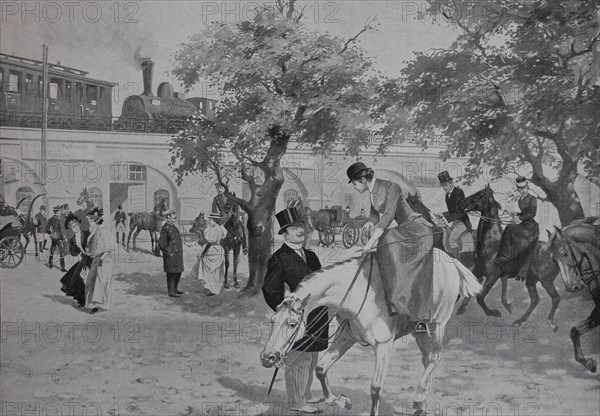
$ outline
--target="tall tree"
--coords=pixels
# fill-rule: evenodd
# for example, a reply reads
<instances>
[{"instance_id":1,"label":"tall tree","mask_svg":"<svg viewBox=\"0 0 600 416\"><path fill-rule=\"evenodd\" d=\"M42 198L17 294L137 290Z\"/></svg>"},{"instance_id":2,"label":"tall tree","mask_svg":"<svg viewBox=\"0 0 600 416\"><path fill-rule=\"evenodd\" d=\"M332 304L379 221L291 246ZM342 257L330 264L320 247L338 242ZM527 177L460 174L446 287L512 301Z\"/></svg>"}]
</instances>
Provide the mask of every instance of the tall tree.
<instances>
[{"instance_id":1,"label":"tall tree","mask_svg":"<svg viewBox=\"0 0 600 416\"><path fill-rule=\"evenodd\" d=\"M276 200L284 180L281 158L287 151L291 141L324 155L339 144L350 155L356 155L360 148L368 144L371 123L371 99L377 91L378 79L370 58L355 42L359 35L371 29L373 19L368 20L355 38L345 40L328 34L312 33L300 21L302 13L296 10L293 1L285 3L278 1L276 10L258 10L253 20L231 23L215 23L193 37L176 52L174 73L188 88L205 79L217 87L221 98L214 118L193 118L187 127L172 139L172 166L180 183L189 173L212 172L226 189L226 196L241 206L248 214L249 254L249 281L245 291L255 293L261 288L270 252L271 236ZM234 170L249 187L251 197L247 200L230 194L225 171L225 153L233 156L237 162Z\"/></svg>"},{"instance_id":2,"label":"tall tree","mask_svg":"<svg viewBox=\"0 0 600 416\"><path fill-rule=\"evenodd\" d=\"M399 135L411 128L418 138L436 134L448 137L448 149L441 155L445 158L453 156L469 158L464 178L469 182L480 176L491 165L491 174L495 177L517 172L528 172L529 179L546 193L545 199L556 207L563 225L583 216L583 210L574 186L581 164L585 176L597 184L600 171L600 57L600 2L586 0L501 0L494 2L479 2L456 0L428 1L432 8L421 18L428 19L436 16L458 28L461 33L449 49L438 49L419 54L402 70L402 81L388 83L386 94L396 96L397 105L387 109L391 120L400 106L411 110L407 123L398 129L398 123L385 127L386 136Z\"/></svg>"}]
</instances>

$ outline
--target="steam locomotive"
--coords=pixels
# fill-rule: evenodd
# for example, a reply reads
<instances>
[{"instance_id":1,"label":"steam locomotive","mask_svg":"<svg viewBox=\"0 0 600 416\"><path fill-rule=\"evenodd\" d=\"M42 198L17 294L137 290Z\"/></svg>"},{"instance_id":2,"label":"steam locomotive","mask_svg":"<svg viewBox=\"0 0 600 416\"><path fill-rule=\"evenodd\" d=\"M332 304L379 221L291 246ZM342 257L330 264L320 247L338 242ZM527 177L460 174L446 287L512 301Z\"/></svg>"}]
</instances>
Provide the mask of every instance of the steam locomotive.
<instances>
[{"instance_id":1,"label":"steam locomotive","mask_svg":"<svg viewBox=\"0 0 600 416\"><path fill-rule=\"evenodd\" d=\"M152 120L156 121L167 120L184 120L191 115L198 112L210 117L214 114L216 101L214 100L201 97L195 97L186 99L183 93L175 92L172 85L166 81L159 84L156 95L155 96L152 90L154 62L149 59L144 59L140 63L142 69L144 90L142 94L129 96L124 102L120 119Z\"/></svg>"}]
</instances>

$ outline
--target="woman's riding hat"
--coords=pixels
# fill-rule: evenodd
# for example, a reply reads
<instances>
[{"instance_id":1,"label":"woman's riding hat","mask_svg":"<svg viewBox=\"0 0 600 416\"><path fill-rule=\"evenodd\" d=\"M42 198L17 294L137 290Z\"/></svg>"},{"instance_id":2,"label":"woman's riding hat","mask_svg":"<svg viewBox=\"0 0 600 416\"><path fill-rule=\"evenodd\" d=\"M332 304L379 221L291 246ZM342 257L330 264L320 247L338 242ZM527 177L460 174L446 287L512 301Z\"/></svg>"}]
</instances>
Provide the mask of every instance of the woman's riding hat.
<instances>
[{"instance_id":1,"label":"woman's riding hat","mask_svg":"<svg viewBox=\"0 0 600 416\"><path fill-rule=\"evenodd\" d=\"M65 220L65 228L68 228L71 221L75 221L79 223L81 223L81 220L76 216L72 213L68 213Z\"/></svg>"},{"instance_id":2,"label":"woman's riding hat","mask_svg":"<svg viewBox=\"0 0 600 416\"><path fill-rule=\"evenodd\" d=\"M88 218L95 222L97 222L102 219L103 215L103 209L101 208L96 207L92 209L87 215Z\"/></svg>"},{"instance_id":3,"label":"woman's riding hat","mask_svg":"<svg viewBox=\"0 0 600 416\"><path fill-rule=\"evenodd\" d=\"M520 176L516 178L516 186L520 188L520 187L524 187L528 186L528 182L526 178L522 176Z\"/></svg>"},{"instance_id":4,"label":"woman's riding hat","mask_svg":"<svg viewBox=\"0 0 600 416\"><path fill-rule=\"evenodd\" d=\"M291 226L298 226L303 224L303 222L300 214L296 208L288 208L276 214L276 218L280 226L280 230L279 230L278 234L283 234L285 231L285 229Z\"/></svg>"},{"instance_id":5,"label":"woman's riding hat","mask_svg":"<svg viewBox=\"0 0 600 416\"><path fill-rule=\"evenodd\" d=\"M449 175L448 171L442 171L437 175L440 183L442 185L449 182L453 181L453 178Z\"/></svg>"},{"instance_id":6,"label":"woman's riding hat","mask_svg":"<svg viewBox=\"0 0 600 416\"><path fill-rule=\"evenodd\" d=\"M359 174L368 169L370 169L362 162L357 162L353 164L347 169L347 175L349 179L349 184L353 181L358 179Z\"/></svg>"}]
</instances>

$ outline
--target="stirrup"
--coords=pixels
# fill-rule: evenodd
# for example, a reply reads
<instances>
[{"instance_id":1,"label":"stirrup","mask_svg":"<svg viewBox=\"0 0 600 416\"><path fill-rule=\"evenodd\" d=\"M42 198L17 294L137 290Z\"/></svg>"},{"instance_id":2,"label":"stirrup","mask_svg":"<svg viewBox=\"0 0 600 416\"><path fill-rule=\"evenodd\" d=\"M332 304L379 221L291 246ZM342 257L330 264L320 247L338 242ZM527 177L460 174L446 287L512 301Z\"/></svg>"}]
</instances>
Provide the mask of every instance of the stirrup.
<instances>
[{"instance_id":1,"label":"stirrup","mask_svg":"<svg viewBox=\"0 0 600 416\"><path fill-rule=\"evenodd\" d=\"M429 332L429 328L427 322L425 321L418 321L415 325L414 333L427 333Z\"/></svg>"}]
</instances>

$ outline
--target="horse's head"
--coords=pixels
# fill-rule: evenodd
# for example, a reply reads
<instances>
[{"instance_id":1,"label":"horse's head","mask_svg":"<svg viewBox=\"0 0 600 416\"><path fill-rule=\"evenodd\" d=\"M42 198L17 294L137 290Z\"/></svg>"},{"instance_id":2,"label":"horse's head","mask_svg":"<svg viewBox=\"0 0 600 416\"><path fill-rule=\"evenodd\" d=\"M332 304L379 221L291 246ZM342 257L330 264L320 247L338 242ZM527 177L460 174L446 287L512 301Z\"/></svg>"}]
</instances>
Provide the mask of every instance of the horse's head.
<instances>
[{"instance_id":1,"label":"horse's head","mask_svg":"<svg viewBox=\"0 0 600 416\"><path fill-rule=\"evenodd\" d=\"M549 239L546 247L549 251L552 258L558 264L563 282L567 291L572 292L576 292L584 288L585 285L582 279L581 261L577 260L583 258L579 245L573 241L559 228L555 226L555 232L552 234L549 233Z\"/></svg>"},{"instance_id":2,"label":"horse's head","mask_svg":"<svg viewBox=\"0 0 600 416\"><path fill-rule=\"evenodd\" d=\"M287 355L294 344L305 336L306 332L306 317L305 308L310 295L302 296L298 296L290 291L289 287L285 284L284 300L277 308L276 313L270 318L270 334L266 344L260 356L262 366L268 368L275 366L279 368L284 364Z\"/></svg>"},{"instance_id":3,"label":"horse's head","mask_svg":"<svg viewBox=\"0 0 600 416\"><path fill-rule=\"evenodd\" d=\"M461 210L468 211L474 211L485 212L492 205L499 205L494 198L494 193L488 184L485 188L467 197L460 202L459 206Z\"/></svg>"},{"instance_id":4,"label":"horse's head","mask_svg":"<svg viewBox=\"0 0 600 416\"><path fill-rule=\"evenodd\" d=\"M85 202L90 200L89 198L89 194L87 188L83 188L83 189L78 198L76 202L77 205L81 205Z\"/></svg>"}]
</instances>

